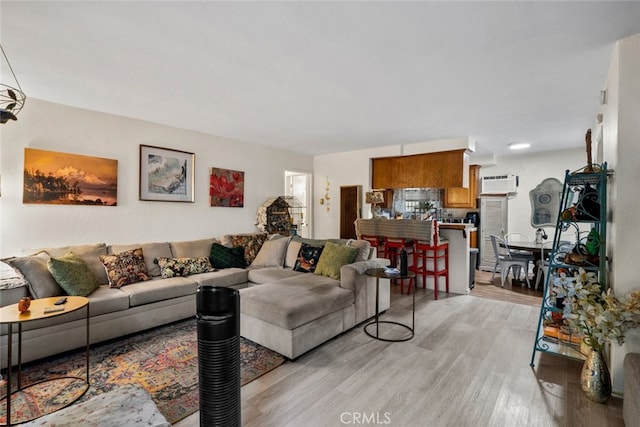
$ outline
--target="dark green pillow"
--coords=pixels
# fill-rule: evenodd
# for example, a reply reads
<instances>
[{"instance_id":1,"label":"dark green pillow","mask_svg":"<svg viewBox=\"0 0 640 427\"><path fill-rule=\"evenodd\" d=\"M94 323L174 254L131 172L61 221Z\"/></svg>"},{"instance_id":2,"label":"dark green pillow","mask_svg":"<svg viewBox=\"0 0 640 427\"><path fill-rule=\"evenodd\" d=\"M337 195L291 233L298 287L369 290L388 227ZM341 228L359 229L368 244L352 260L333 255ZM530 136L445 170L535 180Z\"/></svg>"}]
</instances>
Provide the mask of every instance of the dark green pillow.
<instances>
[{"instance_id":1,"label":"dark green pillow","mask_svg":"<svg viewBox=\"0 0 640 427\"><path fill-rule=\"evenodd\" d=\"M50 258L47 262L47 266L51 274L59 285L68 295L75 296L87 296L95 290L99 288L98 280L85 261L73 252L70 252L59 258Z\"/></svg>"},{"instance_id":2,"label":"dark green pillow","mask_svg":"<svg viewBox=\"0 0 640 427\"><path fill-rule=\"evenodd\" d=\"M328 241L325 245L315 270L313 274L326 276L338 280L341 278L340 271L342 266L353 262L358 252L358 249L345 245L341 245L334 243Z\"/></svg>"},{"instance_id":3,"label":"dark green pillow","mask_svg":"<svg viewBox=\"0 0 640 427\"><path fill-rule=\"evenodd\" d=\"M220 269L236 267L239 268L246 268L245 253L243 246L227 247L217 243L213 243L211 247L209 259L213 268Z\"/></svg>"}]
</instances>

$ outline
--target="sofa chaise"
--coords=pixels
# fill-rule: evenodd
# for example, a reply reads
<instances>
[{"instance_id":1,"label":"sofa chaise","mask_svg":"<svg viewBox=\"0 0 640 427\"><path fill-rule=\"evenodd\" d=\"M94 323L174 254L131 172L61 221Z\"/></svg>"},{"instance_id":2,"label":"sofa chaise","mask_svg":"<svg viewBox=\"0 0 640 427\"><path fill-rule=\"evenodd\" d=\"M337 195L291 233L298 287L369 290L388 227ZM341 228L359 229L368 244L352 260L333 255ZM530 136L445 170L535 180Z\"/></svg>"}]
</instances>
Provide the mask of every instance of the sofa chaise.
<instances>
[{"instance_id":1,"label":"sofa chaise","mask_svg":"<svg viewBox=\"0 0 640 427\"><path fill-rule=\"evenodd\" d=\"M205 285L237 288L241 293L241 335L292 359L375 315L375 280L365 274L366 270L380 266L370 256L369 242L350 240L314 240L253 233L190 241L140 243L123 245L93 244L44 249L36 254L2 260L12 267L12 278L5 274L0 285L0 306L16 303L23 295L39 298L73 293L78 282L97 280L96 288L87 295L90 305L90 342L97 343L194 316L196 311L195 294L198 286ZM23 324L22 361L27 362L85 346L85 332L84 309L72 313ZM120 276L109 269L109 261L125 255L133 258L137 253L140 270L124 272L141 280L117 287ZM69 257L74 262L78 261L91 272L92 279L70 280L51 267ZM325 259L305 260L304 249L324 247ZM381 286L380 311L388 309L390 298L388 286ZM0 338L1 348L7 348L7 327L3 325ZM2 351L0 366L4 368L7 364L6 351ZM305 272L310 264L317 263L316 272ZM339 259L327 256L336 252L344 255ZM14 345L18 336L14 333Z\"/></svg>"}]
</instances>

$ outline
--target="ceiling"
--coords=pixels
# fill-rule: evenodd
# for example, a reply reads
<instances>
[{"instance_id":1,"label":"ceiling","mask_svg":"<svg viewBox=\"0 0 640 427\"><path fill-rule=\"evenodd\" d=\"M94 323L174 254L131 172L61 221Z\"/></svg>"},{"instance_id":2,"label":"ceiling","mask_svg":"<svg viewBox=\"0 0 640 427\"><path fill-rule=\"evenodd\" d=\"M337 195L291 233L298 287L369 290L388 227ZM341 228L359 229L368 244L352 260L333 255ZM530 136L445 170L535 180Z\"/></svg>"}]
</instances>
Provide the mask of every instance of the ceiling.
<instances>
[{"instance_id":1,"label":"ceiling","mask_svg":"<svg viewBox=\"0 0 640 427\"><path fill-rule=\"evenodd\" d=\"M640 2L214 2L210 1L72 2L0 1L0 40L28 97L140 119L252 143L264 144L307 154L321 154L466 136L476 139L478 154L504 154L510 142L527 141L533 151L584 146L584 132L595 123L615 41L640 32Z\"/></svg>"}]
</instances>

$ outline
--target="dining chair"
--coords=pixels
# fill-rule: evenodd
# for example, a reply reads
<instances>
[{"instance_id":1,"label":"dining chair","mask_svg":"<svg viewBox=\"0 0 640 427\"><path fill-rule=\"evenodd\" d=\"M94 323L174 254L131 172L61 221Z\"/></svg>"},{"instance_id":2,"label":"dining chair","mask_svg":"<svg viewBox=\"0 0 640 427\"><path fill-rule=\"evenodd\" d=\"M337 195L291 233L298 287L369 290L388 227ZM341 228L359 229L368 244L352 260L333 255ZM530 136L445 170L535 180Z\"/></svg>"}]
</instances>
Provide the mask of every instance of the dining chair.
<instances>
[{"instance_id":1,"label":"dining chair","mask_svg":"<svg viewBox=\"0 0 640 427\"><path fill-rule=\"evenodd\" d=\"M540 247L540 258L537 262L537 269L536 278L534 286L534 289L538 289L539 284L545 280L549 272L550 257L554 252L549 250L554 244L553 240L548 242L544 242ZM574 245L567 241L560 241L555 251L555 254L556 259L563 259L566 254L571 252Z\"/></svg>"},{"instance_id":2,"label":"dining chair","mask_svg":"<svg viewBox=\"0 0 640 427\"><path fill-rule=\"evenodd\" d=\"M547 277L549 269L549 250L553 245L554 241L549 241L547 242L543 242L540 246L540 257L537 261L537 269L534 287L534 289L538 289L539 284Z\"/></svg>"},{"instance_id":3,"label":"dining chair","mask_svg":"<svg viewBox=\"0 0 640 427\"><path fill-rule=\"evenodd\" d=\"M531 287L528 276L529 264L534 259L532 254L523 254L510 251L507 242L498 236L494 235L490 235L490 236L496 259L496 263L493 270L492 282L499 267L500 268L501 282L501 287L503 287L510 270L512 270L514 278L519 279L521 270L524 270L525 281L528 287Z\"/></svg>"}]
</instances>

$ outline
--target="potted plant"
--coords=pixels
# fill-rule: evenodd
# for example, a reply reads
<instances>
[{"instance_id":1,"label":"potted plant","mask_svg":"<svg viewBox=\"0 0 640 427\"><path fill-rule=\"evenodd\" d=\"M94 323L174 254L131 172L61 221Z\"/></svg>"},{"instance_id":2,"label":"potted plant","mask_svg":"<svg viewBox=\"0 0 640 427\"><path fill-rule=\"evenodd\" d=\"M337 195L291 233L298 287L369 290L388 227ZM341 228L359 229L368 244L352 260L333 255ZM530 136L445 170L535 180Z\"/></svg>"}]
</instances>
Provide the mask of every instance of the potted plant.
<instances>
[{"instance_id":1,"label":"potted plant","mask_svg":"<svg viewBox=\"0 0 640 427\"><path fill-rule=\"evenodd\" d=\"M566 325L583 337L583 343L591 349L583 366L581 377L582 388L589 399L602 403L606 402L611 394L611 382L608 370L602 354L606 344L615 339L619 345L624 342L626 331L640 325L640 291L636 291L629 294L623 299L619 299L609 290L603 292L594 272L588 272L580 267L572 278L564 271L553 279L553 292L557 299L563 299L563 318Z\"/></svg>"}]
</instances>

